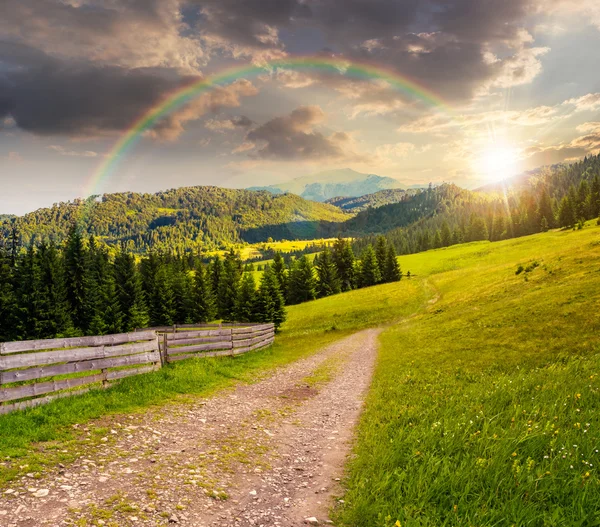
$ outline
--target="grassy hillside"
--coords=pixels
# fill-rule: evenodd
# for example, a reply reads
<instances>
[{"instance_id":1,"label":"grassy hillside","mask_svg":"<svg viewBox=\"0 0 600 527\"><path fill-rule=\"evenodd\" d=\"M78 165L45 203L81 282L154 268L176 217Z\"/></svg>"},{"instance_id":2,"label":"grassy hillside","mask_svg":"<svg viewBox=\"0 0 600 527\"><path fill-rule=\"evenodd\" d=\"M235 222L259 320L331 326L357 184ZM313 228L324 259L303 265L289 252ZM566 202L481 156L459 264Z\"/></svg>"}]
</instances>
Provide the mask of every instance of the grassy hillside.
<instances>
[{"instance_id":1,"label":"grassy hillside","mask_svg":"<svg viewBox=\"0 0 600 527\"><path fill-rule=\"evenodd\" d=\"M275 239L313 239L336 230L336 226L350 217L334 206L312 202L291 194L277 196L265 191L232 190L215 187L187 187L151 194L127 193L107 194L99 198L56 204L52 207L41 209L16 219L16 225L23 244L28 245L32 239L62 241L75 220L79 221L87 232L111 244L122 243L131 252L144 252L151 248L179 252L217 249L224 244L239 242L262 242L271 237ZM0 220L0 239L10 237L13 228L10 219Z\"/></svg>"},{"instance_id":2,"label":"grassy hillside","mask_svg":"<svg viewBox=\"0 0 600 527\"><path fill-rule=\"evenodd\" d=\"M382 333L380 359L360 427L355 459L349 465L347 505L339 511L339 525L367 527L469 525L597 525L600 521L600 417L600 310L600 227L587 225L582 231L554 232L495 243L480 242L403 257L401 263L438 289L440 300L417 316Z\"/></svg>"}]
</instances>

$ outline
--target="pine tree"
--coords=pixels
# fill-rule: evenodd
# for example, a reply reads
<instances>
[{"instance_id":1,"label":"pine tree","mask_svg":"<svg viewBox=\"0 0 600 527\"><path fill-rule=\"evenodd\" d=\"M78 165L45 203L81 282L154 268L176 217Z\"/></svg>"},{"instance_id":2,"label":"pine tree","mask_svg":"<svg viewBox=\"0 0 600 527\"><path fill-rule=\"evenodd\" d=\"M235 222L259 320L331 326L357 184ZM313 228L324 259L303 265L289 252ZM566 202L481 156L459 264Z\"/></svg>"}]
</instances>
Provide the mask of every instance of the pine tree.
<instances>
[{"instance_id":1,"label":"pine tree","mask_svg":"<svg viewBox=\"0 0 600 527\"><path fill-rule=\"evenodd\" d=\"M207 271L204 266L200 265L196 269L194 280L193 299L193 304L194 308L193 315L194 323L204 323L212 321L216 318L216 305L211 285L211 281Z\"/></svg>"},{"instance_id":2,"label":"pine tree","mask_svg":"<svg viewBox=\"0 0 600 527\"><path fill-rule=\"evenodd\" d=\"M49 338L74 336L75 332L71 321L67 299L63 261L55 245L42 243L35 255L37 269L35 278L36 312L37 324L35 333L38 338Z\"/></svg>"},{"instance_id":3,"label":"pine tree","mask_svg":"<svg viewBox=\"0 0 600 527\"><path fill-rule=\"evenodd\" d=\"M594 177L590 186L590 216L593 218L600 216L600 178L597 173Z\"/></svg>"},{"instance_id":4,"label":"pine tree","mask_svg":"<svg viewBox=\"0 0 600 527\"><path fill-rule=\"evenodd\" d=\"M10 255L7 251L1 250L0 253L0 341L9 341L16 340L17 336L16 331L16 300L13 285L13 274Z\"/></svg>"},{"instance_id":5,"label":"pine tree","mask_svg":"<svg viewBox=\"0 0 600 527\"><path fill-rule=\"evenodd\" d=\"M37 271L34 246L32 243L24 254L18 256L16 261L15 270L15 281L14 281L16 305L15 318L16 326L15 331L19 339L33 339L37 338L36 328L38 324L36 308L36 293Z\"/></svg>"},{"instance_id":6,"label":"pine tree","mask_svg":"<svg viewBox=\"0 0 600 527\"><path fill-rule=\"evenodd\" d=\"M385 272L385 268L388 250L387 240L381 235L377 237L375 250L377 262L379 269L380 276L383 277Z\"/></svg>"},{"instance_id":7,"label":"pine tree","mask_svg":"<svg viewBox=\"0 0 600 527\"><path fill-rule=\"evenodd\" d=\"M85 282L86 266L86 251L84 247L82 237L77 226L74 226L70 229L66 245L64 261L65 263L66 287L67 300L72 322L75 329L85 331L88 319L86 311L86 301L85 294L86 286Z\"/></svg>"},{"instance_id":8,"label":"pine tree","mask_svg":"<svg viewBox=\"0 0 600 527\"><path fill-rule=\"evenodd\" d=\"M477 241L488 240L489 238L487 226L484 219L481 217L472 214L469 229L469 241Z\"/></svg>"},{"instance_id":9,"label":"pine tree","mask_svg":"<svg viewBox=\"0 0 600 527\"><path fill-rule=\"evenodd\" d=\"M218 316L224 320L229 321L233 321L235 314L235 309L243 268L239 255L238 256L232 248L226 255L223 265L223 271L219 280L217 292Z\"/></svg>"},{"instance_id":10,"label":"pine tree","mask_svg":"<svg viewBox=\"0 0 600 527\"><path fill-rule=\"evenodd\" d=\"M546 188L544 187L541 192L538 205L537 212L537 216L539 220L541 228L542 222L542 218L545 218L547 226L546 230L554 226L554 212L552 206L552 201L548 192Z\"/></svg>"},{"instance_id":11,"label":"pine tree","mask_svg":"<svg viewBox=\"0 0 600 527\"><path fill-rule=\"evenodd\" d=\"M287 286L286 265L281 253L278 251L274 253L272 269L277 279L284 297L287 290Z\"/></svg>"},{"instance_id":12,"label":"pine tree","mask_svg":"<svg viewBox=\"0 0 600 527\"><path fill-rule=\"evenodd\" d=\"M193 277L182 260L178 258L169 264L169 269L174 300L175 322L179 324L188 324L194 322L193 303Z\"/></svg>"},{"instance_id":13,"label":"pine tree","mask_svg":"<svg viewBox=\"0 0 600 527\"><path fill-rule=\"evenodd\" d=\"M375 252L373 249L372 245L368 245L366 249L363 251L361 259L359 283L361 287L367 287L375 285L381 281L381 276Z\"/></svg>"},{"instance_id":14,"label":"pine tree","mask_svg":"<svg viewBox=\"0 0 600 527\"><path fill-rule=\"evenodd\" d=\"M572 227L576 221L576 217L574 208L569 197L570 196L564 196L560 203L558 215L558 220L561 227Z\"/></svg>"},{"instance_id":15,"label":"pine tree","mask_svg":"<svg viewBox=\"0 0 600 527\"><path fill-rule=\"evenodd\" d=\"M333 261L332 253L328 246L324 249L315 261L315 266L318 279L316 289L317 297L324 297L340 293L341 289L340 282L337 273L337 269Z\"/></svg>"},{"instance_id":16,"label":"pine tree","mask_svg":"<svg viewBox=\"0 0 600 527\"><path fill-rule=\"evenodd\" d=\"M402 277L401 269L397 259L396 253L393 245L390 243L386 257L385 267L385 271L383 277L383 282L391 282L400 281Z\"/></svg>"},{"instance_id":17,"label":"pine tree","mask_svg":"<svg viewBox=\"0 0 600 527\"><path fill-rule=\"evenodd\" d=\"M288 283L288 298L289 304L297 304L316 299L316 284L312 265L305 254L302 257L295 261L290 272Z\"/></svg>"},{"instance_id":18,"label":"pine tree","mask_svg":"<svg viewBox=\"0 0 600 527\"><path fill-rule=\"evenodd\" d=\"M262 276L253 311L253 319L258 322L273 322L277 330L285 320L286 316L284 299L275 275L270 266L266 265Z\"/></svg>"},{"instance_id":19,"label":"pine tree","mask_svg":"<svg viewBox=\"0 0 600 527\"><path fill-rule=\"evenodd\" d=\"M442 246L445 247L450 246L452 243L452 234L450 230L450 228L446 220L445 219L442 223L441 228L441 238Z\"/></svg>"},{"instance_id":20,"label":"pine tree","mask_svg":"<svg viewBox=\"0 0 600 527\"><path fill-rule=\"evenodd\" d=\"M441 233L439 229L436 229L433 241L433 247L437 249L442 247L442 240Z\"/></svg>"},{"instance_id":21,"label":"pine tree","mask_svg":"<svg viewBox=\"0 0 600 527\"><path fill-rule=\"evenodd\" d=\"M117 252L113 265L116 288L116 293L120 310L123 316L123 331L131 331L137 328L143 328L148 326L149 322L149 318L140 274L137 270L134 257L121 250Z\"/></svg>"},{"instance_id":22,"label":"pine tree","mask_svg":"<svg viewBox=\"0 0 600 527\"><path fill-rule=\"evenodd\" d=\"M217 294L222 275L224 270L223 267L223 262L219 255L216 255L209 266L208 271L209 277L211 281L211 288L215 295Z\"/></svg>"},{"instance_id":23,"label":"pine tree","mask_svg":"<svg viewBox=\"0 0 600 527\"><path fill-rule=\"evenodd\" d=\"M252 322L254 317L254 313L256 302L256 284L252 273L244 273L238 293L235 310L235 320L239 322Z\"/></svg>"},{"instance_id":24,"label":"pine tree","mask_svg":"<svg viewBox=\"0 0 600 527\"><path fill-rule=\"evenodd\" d=\"M355 262L355 257L349 242L340 236L334 243L332 256L337 270L337 274L340 281L342 291L348 291L353 289L356 285Z\"/></svg>"}]
</instances>

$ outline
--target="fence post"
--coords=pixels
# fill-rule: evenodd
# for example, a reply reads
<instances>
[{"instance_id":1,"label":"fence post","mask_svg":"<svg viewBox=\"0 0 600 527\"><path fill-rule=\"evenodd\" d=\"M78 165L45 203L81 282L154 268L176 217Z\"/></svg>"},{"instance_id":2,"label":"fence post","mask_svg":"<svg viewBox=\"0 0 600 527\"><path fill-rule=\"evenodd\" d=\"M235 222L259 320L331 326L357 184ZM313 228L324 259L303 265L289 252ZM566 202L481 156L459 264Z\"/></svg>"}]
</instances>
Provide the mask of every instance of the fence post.
<instances>
[{"instance_id":1,"label":"fence post","mask_svg":"<svg viewBox=\"0 0 600 527\"><path fill-rule=\"evenodd\" d=\"M168 354L168 339L166 331L163 335L163 350L164 360L164 364L168 364L169 363Z\"/></svg>"}]
</instances>

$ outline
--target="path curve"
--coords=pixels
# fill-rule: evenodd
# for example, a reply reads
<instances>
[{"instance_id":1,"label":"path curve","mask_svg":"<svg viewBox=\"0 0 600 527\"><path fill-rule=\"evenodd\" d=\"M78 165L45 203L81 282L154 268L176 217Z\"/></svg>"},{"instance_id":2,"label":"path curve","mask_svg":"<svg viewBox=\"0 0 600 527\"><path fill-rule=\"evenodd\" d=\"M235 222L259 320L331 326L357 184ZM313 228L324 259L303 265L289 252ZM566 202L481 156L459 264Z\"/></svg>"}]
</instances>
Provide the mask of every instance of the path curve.
<instances>
[{"instance_id":1,"label":"path curve","mask_svg":"<svg viewBox=\"0 0 600 527\"><path fill-rule=\"evenodd\" d=\"M142 414L113 418L101 448L81 457L71 465L53 470L38 479L25 477L0 497L0 524L10 527L59 526L85 526L182 525L191 527L302 526L313 516L322 524L330 523L327 516L335 495L342 494L339 482L365 395L371 381L377 353L377 338L381 330L369 329L352 335L307 358L277 370L267 378L253 384L237 386L218 395L189 404L172 405Z\"/></svg>"}]
</instances>

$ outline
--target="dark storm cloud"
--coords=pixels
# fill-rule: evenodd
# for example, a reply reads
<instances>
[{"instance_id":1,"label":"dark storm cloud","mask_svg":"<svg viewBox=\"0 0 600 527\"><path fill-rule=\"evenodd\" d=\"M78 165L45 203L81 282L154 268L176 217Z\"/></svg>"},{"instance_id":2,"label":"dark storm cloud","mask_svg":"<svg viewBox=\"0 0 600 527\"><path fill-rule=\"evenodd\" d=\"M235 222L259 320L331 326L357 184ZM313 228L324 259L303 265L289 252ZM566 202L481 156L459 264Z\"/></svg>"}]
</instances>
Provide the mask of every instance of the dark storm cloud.
<instances>
[{"instance_id":1,"label":"dark storm cloud","mask_svg":"<svg viewBox=\"0 0 600 527\"><path fill-rule=\"evenodd\" d=\"M349 151L350 136L340 131L329 136L315 130L316 126L323 122L325 114L319 106L304 106L296 109L288 115L275 118L252 130L246 136L246 144L252 144L258 148L251 156L264 159L289 161L297 159L307 160L343 158L347 159L360 157Z\"/></svg>"},{"instance_id":2,"label":"dark storm cloud","mask_svg":"<svg viewBox=\"0 0 600 527\"><path fill-rule=\"evenodd\" d=\"M0 74L0 115L10 115L20 128L39 134L89 135L104 131L120 130L126 127L145 110L154 105L162 95L182 82L168 72L145 68L128 69L114 66L94 66L87 63L77 63L65 62L45 56L38 51L22 46L0 43L0 63L5 65L5 72ZM17 60L28 67L13 68Z\"/></svg>"}]
</instances>

